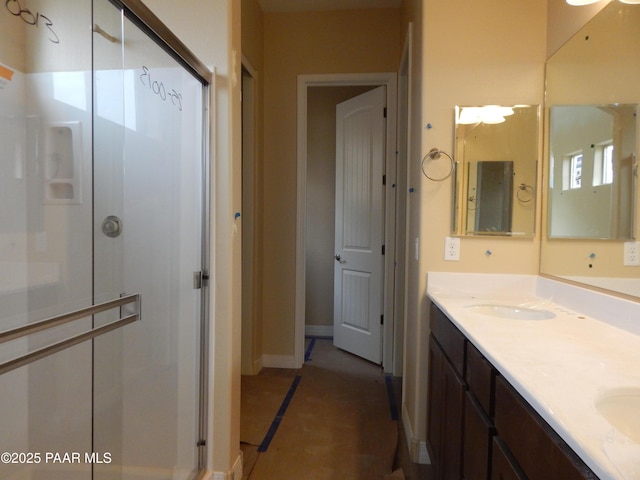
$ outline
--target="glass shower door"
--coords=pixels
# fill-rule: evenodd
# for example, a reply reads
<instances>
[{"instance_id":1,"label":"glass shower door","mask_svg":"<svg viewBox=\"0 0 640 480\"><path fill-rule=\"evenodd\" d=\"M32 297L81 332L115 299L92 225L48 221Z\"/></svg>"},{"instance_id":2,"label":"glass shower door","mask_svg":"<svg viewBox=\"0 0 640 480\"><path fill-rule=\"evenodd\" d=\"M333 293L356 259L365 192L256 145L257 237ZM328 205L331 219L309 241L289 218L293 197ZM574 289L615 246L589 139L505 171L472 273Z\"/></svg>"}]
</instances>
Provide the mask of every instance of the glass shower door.
<instances>
[{"instance_id":1,"label":"glass shower door","mask_svg":"<svg viewBox=\"0 0 640 480\"><path fill-rule=\"evenodd\" d=\"M28 2L12 0L0 3L0 197L0 333L12 331L92 305L91 158L92 145L91 60L91 32L76 26L91 23L91 3L71 0L39 1ZM91 315L87 315L37 333L22 332L18 337L0 336L0 478L22 480L79 480L89 478L92 467L72 454L92 451L92 386L91 341L84 342L24 365L10 362L92 329Z\"/></svg>"},{"instance_id":2,"label":"glass shower door","mask_svg":"<svg viewBox=\"0 0 640 480\"><path fill-rule=\"evenodd\" d=\"M0 478L11 480L85 480L192 479L197 475L203 439L200 431L203 295L203 172L206 84L168 54L122 4L107 0L11 0L0 5L0 159L0 454ZM118 303L95 309L91 306L114 300ZM63 346L36 356L60 342Z\"/></svg>"},{"instance_id":3,"label":"glass shower door","mask_svg":"<svg viewBox=\"0 0 640 480\"><path fill-rule=\"evenodd\" d=\"M105 0L94 0L94 295L99 299L134 293L141 294L141 321L94 340L94 449L112 454L110 464L94 464L94 479L136 479L179 480L194 478L198 470L200 399L199 393L202 290L199 286L203 262L203 128L205 87L130 18ZM109 312L98 319L98 324L111 321L120 312Z\"/></svg>"}]
</instances>

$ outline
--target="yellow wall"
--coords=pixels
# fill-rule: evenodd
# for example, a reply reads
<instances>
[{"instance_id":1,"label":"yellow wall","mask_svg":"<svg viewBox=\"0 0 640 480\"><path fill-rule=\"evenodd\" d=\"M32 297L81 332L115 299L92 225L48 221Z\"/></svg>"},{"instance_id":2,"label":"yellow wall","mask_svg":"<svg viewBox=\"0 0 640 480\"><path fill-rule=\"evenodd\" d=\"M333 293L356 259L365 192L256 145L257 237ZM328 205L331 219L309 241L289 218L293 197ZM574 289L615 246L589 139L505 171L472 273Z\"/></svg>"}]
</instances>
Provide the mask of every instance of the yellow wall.
<instances>
[{"instance_id":1,"label":"yellow wall","mask_svg":"<svg viewBox=\"0 0 640 480\"><path fill-rule=\"evenodd\" d=\"M296 232L296 174L297 76L301 74L330 73L391 72L398 69L400 45L400 17L397 9L373 9L358 11L337 11L306 13L266 13L264 20L264 166L263 257L264 261L262 310L264 315L263 332L263 353L269 355L293 356L294 351L294 331Z\"/></svg>"}]
</instances>

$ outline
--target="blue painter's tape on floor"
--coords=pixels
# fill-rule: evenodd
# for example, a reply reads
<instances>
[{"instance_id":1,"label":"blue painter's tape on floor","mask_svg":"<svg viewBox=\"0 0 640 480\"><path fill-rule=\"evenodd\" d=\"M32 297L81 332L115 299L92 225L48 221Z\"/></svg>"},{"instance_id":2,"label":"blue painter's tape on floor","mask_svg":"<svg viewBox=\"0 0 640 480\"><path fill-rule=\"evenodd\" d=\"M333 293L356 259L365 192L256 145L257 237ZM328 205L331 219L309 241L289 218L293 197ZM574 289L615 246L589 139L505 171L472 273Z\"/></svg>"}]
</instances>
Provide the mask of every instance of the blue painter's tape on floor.
<instances>
[{"instance_id":1,"label":"blue painter's tape on floor","mask_svg":"<svg viewBox=\"0 0 640 480\"><path fill-rule=\"evenodd\" d=\"M317 338L313 337L310 340L309 344L305 353L304 361L306 362L310 360L311 358L311 353L315 345L316 339Z\"/></svg>"},{"instance_id":2,"label":"blue painter's tape on floor","mask_svg":"<svg viewBox=\"0 0 640 480\"><path fill-rule=\"evenodd\" d=\"M399 421L399 415L393 385L393 377L390 375L386 375L385 379L386 381L387 391L390 409L391 417L392 421Z\"/></svg>"},{"instance_id":3,"label":"blue painter's tape on floor","mask_svg":"<svg viewBox=\"0 0 640 480\"><path fill-rule=\"evenodd\" d=\"M301 375L297 375L294 379L287 394L284 399L265 437L258 448L258 452L266 452L272 440L292 399L296 389L301 379Z\"/></svg>"}]
</instances>

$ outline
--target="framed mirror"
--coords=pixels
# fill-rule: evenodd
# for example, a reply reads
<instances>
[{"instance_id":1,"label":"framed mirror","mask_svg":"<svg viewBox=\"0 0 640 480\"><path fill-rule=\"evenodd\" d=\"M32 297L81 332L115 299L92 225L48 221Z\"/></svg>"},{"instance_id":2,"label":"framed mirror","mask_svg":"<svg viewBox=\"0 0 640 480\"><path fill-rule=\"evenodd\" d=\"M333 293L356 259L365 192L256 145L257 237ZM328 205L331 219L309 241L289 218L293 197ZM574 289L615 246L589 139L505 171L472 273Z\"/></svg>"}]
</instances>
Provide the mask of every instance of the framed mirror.
<instances>
[{"instance_id":1,"label":"framed mirror","mask_svg":"<svg viewBox=\"0 0 640 480\"><path fill-rule=\"evenodd\" d=\"M453 234L460 236L488 236L534 237L535 231L536 186L539 130L539 107L530 105L502 106L491 105L487 106L457 106L455 110L456 119L455 134L455 157L457 161L455 191Z\"/></svg>"},{"instance_id":2,"label":"framed mirror","mask_svg":"<svg viewBox=\"0 0 640 480\"><path fill-rule=\"evenodd\" d=\"M640 102L640 19L640 6L611 1L547 61L545 123L549 129L545 147L544 180L545 188L542 229L540 273L607 290L640 299L640 266L632 265L625 253L629 247L637 247L640 206L638 202L638 106Z\"/></svg>"}]
</instances>

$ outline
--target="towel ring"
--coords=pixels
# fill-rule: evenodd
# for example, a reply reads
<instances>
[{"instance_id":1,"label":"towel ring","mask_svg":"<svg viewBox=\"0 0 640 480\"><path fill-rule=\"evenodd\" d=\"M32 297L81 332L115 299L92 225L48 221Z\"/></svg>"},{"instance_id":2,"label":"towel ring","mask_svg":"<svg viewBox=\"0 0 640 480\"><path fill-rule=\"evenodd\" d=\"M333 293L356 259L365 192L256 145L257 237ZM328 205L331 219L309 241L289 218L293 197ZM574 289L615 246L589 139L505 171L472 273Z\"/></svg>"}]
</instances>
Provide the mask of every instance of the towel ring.
<instances>
[{"instance_id":1,"label":"towel ring","mask_svg":"<svg viewBox=\"0 0 640 480\"><path fill-rule=\"evenodd\" d=\"M524 183L521 183L518 188L518 190L516 194L518 200L523 203L528 203L532 201L535 196L535 191L533 187ZM527 192L527 190L531 194L530 198L523 198L521 197L525 195L523 192Z\"/></svg>"},{"instance_id":2,"label":"towel ring","mask_svg":"<svg viewBox=\"0 0 640 480\"><path fill-rule=\"evenodd\" d=\"M455 166L455 162L451 155L437 148L432 148L423 158L421 164L421 170L425 177L431 180L436 182L443 181L450 177L454 170ZM445 155L449 159L450 163L450 168L446 175L440 178L434 178L428 174L425 170L425 163L427 159L434 160L440 159L441 155Z\"/></svg>"}]
</instances>

